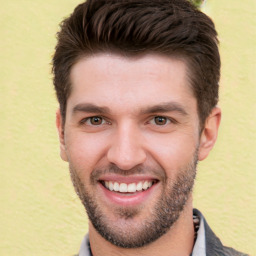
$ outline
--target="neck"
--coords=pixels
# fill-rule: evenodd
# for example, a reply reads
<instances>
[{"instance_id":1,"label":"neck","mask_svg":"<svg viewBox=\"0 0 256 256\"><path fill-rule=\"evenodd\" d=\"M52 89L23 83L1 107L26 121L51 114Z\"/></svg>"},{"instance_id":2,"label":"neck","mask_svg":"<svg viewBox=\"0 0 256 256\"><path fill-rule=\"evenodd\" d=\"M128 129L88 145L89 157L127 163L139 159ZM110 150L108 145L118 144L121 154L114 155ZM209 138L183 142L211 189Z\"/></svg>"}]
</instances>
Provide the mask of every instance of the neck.
<instances>
[{"instance_id":1,"label":"neck","mask_svg":"<svg viewBox=\"0 0 256 256\"><path fill-rule=\"evenodd\" d=\"M193 249L194 241L194 227L193 222L192 203L192 199L190 198L187 203L184 209L179 218L167 233L155 241L148 245L141 248L127 249L121 248L114 245L104 239L94 228L90 222L89 225L89 236L91 248L93 256L99 256L103 255L108 256L114 256L121 255L126 256L139 255L143 256L164 255L162 256L173 255L186 256L190 255Z\"/></svg>"}]
</instances>

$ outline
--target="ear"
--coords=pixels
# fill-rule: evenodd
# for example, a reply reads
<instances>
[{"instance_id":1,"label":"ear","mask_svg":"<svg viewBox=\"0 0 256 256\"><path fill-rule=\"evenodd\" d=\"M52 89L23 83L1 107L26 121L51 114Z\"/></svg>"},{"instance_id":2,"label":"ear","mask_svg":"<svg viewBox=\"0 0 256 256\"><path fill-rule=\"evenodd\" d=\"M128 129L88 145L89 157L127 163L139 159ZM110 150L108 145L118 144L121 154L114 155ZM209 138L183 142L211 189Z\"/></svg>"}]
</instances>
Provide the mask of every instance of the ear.
<instances>
[{"instance_id":1,"label":"ear","mask_svg":"<svg viewBox=\"0 0 256 256\"><path fill-rule=\"evenodd\" d=\"M56 112L56 126L58 131L60 146L60 155L62 159L62 160L67 161L68 161L66 153L65 145L64 134L64 127L62 117L60 111L60 109L59 108Z\"/></svg>"},{"instance_id":2,"label":"ear","mask_svg":"<svg viewBox=\"0 0 256 256\"><path fill-rule=\"evenodd\" d=\"M216 107L212 110L212 111L210 115L208 117L205 122L204 128L201 134L200 141L200 145L199 149L198 160L202 161L203 160L207 157L214 145L216 141L218 134L219 125L221 120L221 112L220 108Z\"/></svg>"}]
</instances>

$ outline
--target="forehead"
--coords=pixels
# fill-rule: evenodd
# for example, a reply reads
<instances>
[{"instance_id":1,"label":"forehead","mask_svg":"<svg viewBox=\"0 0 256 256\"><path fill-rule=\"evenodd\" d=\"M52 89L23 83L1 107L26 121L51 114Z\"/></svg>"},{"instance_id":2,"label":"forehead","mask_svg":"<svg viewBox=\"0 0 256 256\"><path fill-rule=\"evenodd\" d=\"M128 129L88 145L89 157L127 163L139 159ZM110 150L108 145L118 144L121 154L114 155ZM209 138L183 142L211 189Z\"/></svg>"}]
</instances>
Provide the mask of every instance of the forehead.
<instances>
[{"instance_id":1,"label":"forehead","mask_svg":"<svg viewBox=\"0 0 256 256\"><path fill-rule=\"evenodd\" d=\"M156 55L148 55L137 57L126 57L118 55L104 53L84 58L78 61L71 70L70 78L71 80L71 93L67 103L68 107L81 103L91 103L125 109L125 107L130 108L139 108L148 105L158 104L159 101L164 102L174 101L187 105L196 103L188 81L187 70L187 66L185 62L176 58L167 57Z\"/></svg>"}]
</instances>

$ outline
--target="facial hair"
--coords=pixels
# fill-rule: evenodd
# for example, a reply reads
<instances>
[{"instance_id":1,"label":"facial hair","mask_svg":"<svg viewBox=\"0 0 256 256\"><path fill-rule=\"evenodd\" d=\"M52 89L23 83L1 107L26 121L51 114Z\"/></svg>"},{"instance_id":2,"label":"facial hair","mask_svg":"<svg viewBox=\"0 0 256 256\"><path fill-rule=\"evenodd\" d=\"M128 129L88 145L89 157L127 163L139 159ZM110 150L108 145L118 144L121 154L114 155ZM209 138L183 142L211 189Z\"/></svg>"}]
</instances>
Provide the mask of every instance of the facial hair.
<instances>
[{"instance_id":1,"label":"facial hair","mask_svg":"<svg viewBox=\"0 0 256 256\"><path fill-rule=\"evenodd\" d=\"M107 216L102 210L101 206L93 194L83 183L70 163L70 171L71 177L75 190L83 204L87 212L90 221L99 234L111 243L119 247L126 248L135 248L142 247L155 241L167 232L173 225L177 221L185 206L189 196L192 192L193 186L196 175L197 157L197 149L192 160L187 165L177 172L178 174L175 180L171 180L166 177L165 172L161 167L150 171L158 174L163 185L161 195L153 208L148 209L149 216L138 223L134 224L133 219L141 213L142 207L130 208L121 207L113 209L114 214L121 220L117 222L110 221ZM122 170L112 164L109 168L102 170L96 170L92 171L90 179L90 184L93 185L97 183L97 177L104 173L117 173L121 175L144 173L150 173L149 168L137 167L127 171Z\"/></svg>"}]
</instances>

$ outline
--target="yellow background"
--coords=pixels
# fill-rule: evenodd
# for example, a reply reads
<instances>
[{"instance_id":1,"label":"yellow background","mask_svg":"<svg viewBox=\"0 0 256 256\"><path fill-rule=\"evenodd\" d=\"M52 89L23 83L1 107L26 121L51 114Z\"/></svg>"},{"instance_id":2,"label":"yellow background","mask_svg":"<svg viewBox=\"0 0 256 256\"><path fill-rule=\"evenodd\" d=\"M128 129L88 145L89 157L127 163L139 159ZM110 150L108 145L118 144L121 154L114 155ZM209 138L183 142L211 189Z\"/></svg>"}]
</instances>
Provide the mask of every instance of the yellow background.
<instances>
[{"instance_id":1,"label":"yellow background","mask_svg":"<svg viewBox=\"0 0 256 256\"><path fill-rule=\"evenodd\" d=\"M55 110L57 106L51 79L50 64L55 42L55 34L63 17L67 16L80 1L74 0L39 0L14 0L6 1L0 0L0 94L0 251L0 255L19 255L56 256L71 255L78 252L81 240L86 232L87 224L85 212L73 190L69 177L68 166L59 159L57 132L55 128ZM225 244L256 256L256 109L256 0L208 0L203 10L215 20L220 39L222 60L222 75L220 95L220 105L223 110L223 118L217 145L207 160L200 164L195 190L195 206L203 212L210 225Z\"/></svg>"}]
</instances>

